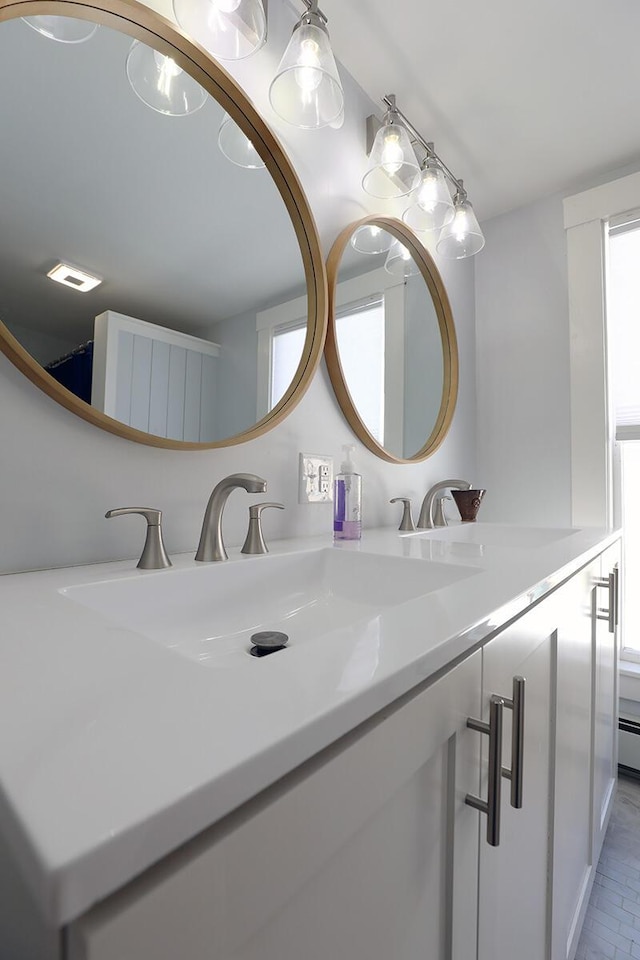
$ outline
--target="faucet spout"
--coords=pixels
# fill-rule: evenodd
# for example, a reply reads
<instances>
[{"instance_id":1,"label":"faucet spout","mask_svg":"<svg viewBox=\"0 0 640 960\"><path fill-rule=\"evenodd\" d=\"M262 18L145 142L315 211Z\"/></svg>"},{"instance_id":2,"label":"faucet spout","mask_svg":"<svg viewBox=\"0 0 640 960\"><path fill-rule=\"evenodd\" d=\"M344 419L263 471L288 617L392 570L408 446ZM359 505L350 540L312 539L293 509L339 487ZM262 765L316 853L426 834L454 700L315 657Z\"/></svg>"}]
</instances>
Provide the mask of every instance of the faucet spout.
<instances>
[{"instance_id":1,"label":"faucet spout","mask_svg":"<svg viewBox=\"0 0 640 960\"><path fill-rule=\"evenodd\" d=\"M230 475L219 482L213 489L206 508L198 547L195 557L196 561L209 562L229 559L222 536L222 515L229 494L236 488L241 488L250 493L264 493L267 488L267 481L254 474L239 473Z\"/></svg>"},{"instance_id":2,"label":"faucet spout","mask_svg":"<svg viewBox=\"0 0 640 960\"><path fill-rule=\"evenodd\" d=\"M423 501L417 525L418 528L425 529L430 529L436 526L434 515L435 500L438 493L444 490L451 489L455 489L466 490L471 489L471 483L464 480L448 479L434 484L428 491Z\"/></svg>"}]
</instances>

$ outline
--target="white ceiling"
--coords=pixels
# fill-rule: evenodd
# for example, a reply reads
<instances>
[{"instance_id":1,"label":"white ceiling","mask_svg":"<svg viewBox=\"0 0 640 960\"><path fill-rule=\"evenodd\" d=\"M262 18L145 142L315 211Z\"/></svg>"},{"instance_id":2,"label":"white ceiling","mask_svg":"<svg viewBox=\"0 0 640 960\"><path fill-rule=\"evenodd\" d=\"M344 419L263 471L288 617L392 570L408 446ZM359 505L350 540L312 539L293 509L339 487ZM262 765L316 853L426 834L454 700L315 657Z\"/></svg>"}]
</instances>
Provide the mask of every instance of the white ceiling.
<instances>
[{"instance_id":1,"label":"white ceiling","mask_svg":"<svg viewBox=\"0 0 640 960\"><path fill-rule=\"evenodd\" d=\"M329 30L335 54L373 100L395 92L398 105L459 178L463 178L479 217L485 219L557 191L571 190L611 169L640 163L640 59L637 54L640 31L640 4L635 0L502 0L426 3L422 0L369 0L365 3L346 3L342 0L321 0L321 8L329 19Z\"/></svg>"}]
</instances>

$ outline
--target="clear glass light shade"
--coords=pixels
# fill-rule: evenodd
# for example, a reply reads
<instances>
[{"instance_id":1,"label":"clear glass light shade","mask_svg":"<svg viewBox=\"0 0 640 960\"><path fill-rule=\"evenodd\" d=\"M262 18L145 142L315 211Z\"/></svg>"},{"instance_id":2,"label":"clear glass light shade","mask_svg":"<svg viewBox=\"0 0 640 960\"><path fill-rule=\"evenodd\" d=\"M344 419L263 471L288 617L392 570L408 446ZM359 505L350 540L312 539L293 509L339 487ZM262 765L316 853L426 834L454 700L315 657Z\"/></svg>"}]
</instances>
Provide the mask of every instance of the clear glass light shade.
<instances>
[{"instance_id":1,"label":"clear glass light shade","mask_svg":"<svg viewBox=\"0 0 640 960\"><path fill-rule=\"evenodd\" d=\"M402 219L416 231L426 231L439 230L454 219L454 203L445 176L440 166L432 161L427 161L421 173L420 180L414 198L414 202L403 214Z\"/></svg>"},{"instance_id":2,"label":"clear glass light shade","mask_svg":"<svg viewBox=\"0 0 640 960\"><path fill-rule=\"evenodd\" d=\"M136 95L147 105L158 112L172 116L184 116L195 112L203 106L207 97L206 91L170 57L165 55L138 41L134 41L130 49L126 62L126 71L129 82Z\"/></svg>"},{"instance_id":3,"label":"clear glass light shade","mask_svg":"<svg viewBox=\"0 0 640 960\"><path fill-rule=\"evenodd\" d=\"M98 28L98 24L85 20L69 17L49 15L36 15L22 18L29 26L46 37L64 43L81 43L91 38Z\"/></svg>"},{"instance_id":4,"label":"clear glass light shade","mask_svg":"<svg viewBox=\"0 0 640 960\"><path fill-rule=\"evenodd\" d=\"M265 167L265 163L247 136L233 120L229 115L225 113L219 129L218 144L221 151L232 163L247 169L259 169Z\"/></svg>"},{"instance_id":5,"label":"clear glass light shade","mask_svg":"<svg viewBox=\"0 0 640 960\"><path fill-rule=\"evenodd\" d=\"M296 27L269 89L269 97L271 105L278 116L295 126L305 129L315 129L330 125L340 124L344 109L343 91L326 29L322 26L302 20Z\"/></svg>"},{"instance_id":6,"label":"clear glass light shade","mask_svg":"<svg viewBox=\"0 0 640 960\"><path fill-rule=\"evenodd\" d=\"M455 211L453 220L443 228L440 236L436 245L437 252L446 259L459 259L475 255L484 247L485 243L484 237L470 202L465 199L457 199L455 203Z\"/></svg>"},{"instance_id":7,"label":"clear glass light shade","mask_svg":"<svg viewBox=\"0 0 640 960\"><path fill-rule=\"evenodd\" d=\"M262 0L173 0L174 15L179 25L197 42L217 58L231 60L244 59L258 50L265 43L267 31L267 21Z\"/></svg>"},{"instance_id":8,"label":"clear glass light shade","mask_svg":"<svg viewBox=\"0 0 640 960\"><path fill-rule=\"evenodd\" d=\"M382 228L373 224L365 224L355 230L351 238L351 244L354 249L361 253L374 255L388 252L395 241L394 237Z\"/></svg>"},{"instance_id":9,"label":"clear glass light shade","mask_svg":"<svg viewBox=\"0 0 640 960\"><path fill-rule=\"evenodd\" d=\"M401 123L391 122L383 125L376 135L369 159L369 167L362 180L363 189L370 195L378 198L389 199L405 196L414 190L419 182L420 168L407 131Z\"/></svg>"},{"instance_id":10,"label":"clear glass light shade","mask_svg":"<svg viewBox=\"0 0 640 960\"><path fill-rule=\"evenodd\" d=\"M384 265L386 271L392 275L406 278L417 275L421 272L420 271L409 250L397 239L394 237Z\"/></svg>"}]
</instances>

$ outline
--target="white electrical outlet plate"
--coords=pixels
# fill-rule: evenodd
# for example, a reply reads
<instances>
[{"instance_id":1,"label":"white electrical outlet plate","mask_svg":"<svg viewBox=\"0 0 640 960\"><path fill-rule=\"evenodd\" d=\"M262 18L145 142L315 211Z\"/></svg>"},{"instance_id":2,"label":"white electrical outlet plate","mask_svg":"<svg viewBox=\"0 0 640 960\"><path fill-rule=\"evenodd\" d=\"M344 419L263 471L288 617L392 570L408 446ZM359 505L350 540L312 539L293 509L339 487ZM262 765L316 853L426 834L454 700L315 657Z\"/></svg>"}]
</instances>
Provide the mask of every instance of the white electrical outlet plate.
<instances>
[{"instance_id":1,"label":"white electrical outlet plate","mask_svg":"<svg viewBox=\"0 0 640 960\"><path fill-rule=\"evenodd\" d=\"M299 503L324 503L333 501L333 459L328 456L299 453Z\"/></svg>"}]
</instances>

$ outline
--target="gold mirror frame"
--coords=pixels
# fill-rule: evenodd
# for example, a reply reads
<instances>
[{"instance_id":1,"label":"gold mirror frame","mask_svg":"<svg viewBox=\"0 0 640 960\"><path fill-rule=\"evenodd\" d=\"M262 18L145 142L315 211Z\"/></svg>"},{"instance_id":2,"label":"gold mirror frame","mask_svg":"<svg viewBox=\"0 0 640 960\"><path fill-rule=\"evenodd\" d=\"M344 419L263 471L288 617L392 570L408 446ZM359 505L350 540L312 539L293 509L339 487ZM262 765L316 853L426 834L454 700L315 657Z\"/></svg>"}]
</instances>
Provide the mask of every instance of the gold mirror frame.
<instances>
[{"instance_id":1,"label":"gold mirror frame","mask_svg":"<svg viewBox=\"0 0 640 960\"><path fill-rule=\"evenodd\" d=\"M331 250L327 262L327 271L329 287L329 319L325 350L325 356L329 374L337 399L348 422L356 435L369 450L388 462L399 464L420 462L434 453L442 443L448 432L455 409L458 389L458 353L453 314L443 281L433 259L411 230L401 221L392 218L369 216L351 224L340 233ZM377 226L391 234L409 249L431 294L441 335L443 352L443 394L435 424L424 445L415 455L406 459L395 456L378 443L364 424L354 403L347 385L340 359L336 340L335 311L336 289L341 261L346 248L356 230L365 225Z\"/></svg>"},{"instance_id":2,"label":"gold mirror frame","mask_svg":"<svg viewBox=\"0 0 640 960\"><path fill-rule=\"evenodd\" d=\"M229 446L259 437L282 421L298 403L306 391L321 358L327 327L328 298L326 270L314 218L298 177L279 143L237 83L207 52L192 41L175 25L144 5L131 0L89 0L83 3L65 0L0 0L0 22L20 17L40 15L56 15L88 20L118 30L170 56L206 90L247 134L262 157L288 211L298 240L306 278L308 307L307 331L301 359L292 382L279 404L250 429L220 441L204 443L173 440L145 433L107 416L76 397L47 374L0 320L0 350L38 387L68 410L100 428L129 440L153 446L174 449L210 449Z\"/></svg>"}]
</instances>

